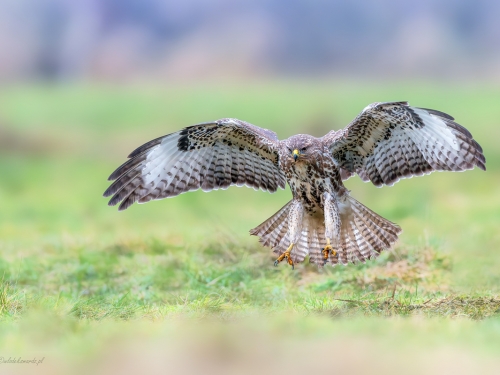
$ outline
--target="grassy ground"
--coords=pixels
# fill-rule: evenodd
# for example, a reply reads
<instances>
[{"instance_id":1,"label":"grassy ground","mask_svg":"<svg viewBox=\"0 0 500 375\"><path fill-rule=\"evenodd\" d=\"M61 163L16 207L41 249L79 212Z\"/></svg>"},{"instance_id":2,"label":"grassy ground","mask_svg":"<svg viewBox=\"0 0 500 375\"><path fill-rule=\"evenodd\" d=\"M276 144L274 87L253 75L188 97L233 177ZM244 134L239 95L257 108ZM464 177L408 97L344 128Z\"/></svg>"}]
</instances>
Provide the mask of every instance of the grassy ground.
<instances>
[{"instance_id":1,"label":"grassy ground","mask_svg":"<svg viewBox=\"0 0 500 375\"><path fill-rule=\"evenodd\" d=\"M0 362L12 357L46 358L36 373L67 373L77 363L83 373L134 372L134 368L150 374L175 367L179 373L206 369L211 364L224 373L286 370L294 374L306 366L306 358L318 357L311 365L321 372L334 362L340 372L349 368L362 372L375 364L386 373L438 372L465 373L471 369L494 373L500 344L500 231L500 151L495 144L500 137L500 89L486 85L464 85L331 82L284 82L164 88L83 86L43 87L5 87L0 90L0 309ZM450 113L472 132L485 151L488 172L443 173L402 181L392 188L377 189L354 178L347 182L353 196L383 216L401 225L404 232L396 249L365 265L319 269L309 264L299 265L294 272L286 266L272 267L274 256L247 232L290 200L289 190L272 195L238 187L210 193L195 192L117 212L100 196L107 186L106 178L133 148L150 139L191 124L223 117L237 117L277 131L281 139L300 131L320 136L330 129L343 127L370 102L408 99L413 104ZM29 365L1 363L0 371L28 371Z\"/></svg>"}]
</instances>

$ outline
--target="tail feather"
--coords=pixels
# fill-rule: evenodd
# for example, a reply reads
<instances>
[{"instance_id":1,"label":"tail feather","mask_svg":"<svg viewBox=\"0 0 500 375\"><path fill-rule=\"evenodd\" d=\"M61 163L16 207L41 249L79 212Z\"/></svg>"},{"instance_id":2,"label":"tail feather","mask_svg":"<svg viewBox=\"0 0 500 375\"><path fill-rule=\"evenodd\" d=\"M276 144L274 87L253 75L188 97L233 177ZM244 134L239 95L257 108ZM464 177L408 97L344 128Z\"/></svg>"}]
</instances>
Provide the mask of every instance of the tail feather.
<instances>
[{"instance_id":1,"label":"tail feather","mask_svg":"<svg viewBox=\"0 0 500 375\"><path fill-rule=\"evenodd\" d=\"M288 212L290 208L291 200L277 212L272 216L264 222L255 228L249 231L251 235L255 235L260 237L260 241L263 246L274 247L278 245L284 238L288 229Z\"/></svg>"},{"instance_id":2,"label":"tail feather","mask_svg":"<svg viewBox=\"0 0 500 375\"><path fill-rule=\"evenodd\" d=\"M364 263L366 260L370 258L372 247L367 241L363 235L359 228L355 222L355 219L351 223L351 231L354 235L354 243L358 245L354 247L354 254L358 260Z\"/></svg>"},{"instance_id":3,"label":"tail feather","mask_svg":"<svg viewBox=\"0 0 500 375\"><path fill-rule=\"evenodd\" d=\"M390 243L384 238L382 239L377 236L375 229L370 228L359 216L355 216L355 224L357 228L361 234L361 236L365 242L366 249L364 249L363 254L366 258L370 258L376 257L375 253L377 253L375 248L386 248L390 246ZM372 224L372 222L369 223Z\"/></svg>"},{"instance_id":4,"label":"tail feather","mask_svg":"<svg viewBox=\"0 0 500 375\"><path fill-rule=\"evenodd\" d=\"M377 214L350 196L344 195L339 201L341 227L339 239L331 239L336 248L336 256L331 254L327 260L324 259L322 251L326 244L324 217L322 215L312 216L305 214L303 219L301 236L291 252L292 259L296 263L301 263L308 254L310 262L322 266L326 263L333 265L363 262L367 260L376 258L382 250L390 248L396 242L401 231L400 227ZM291 245L287 235L288 227L288 215L291 204L291 200L271 217L260 225L250 231L250 234L259 236L261 244L272 248L275 253L281 254Z\"/></svg>"},{"instance_id":5,"label":"tail feather","mask_svg":"<svg viewBox=\"0 0 500 375\"><path fill-rule=\"evenodd\" d=\"M378 248L389 247L391 243L387 236L392 238L392 234L386 232L382 229L365 215L358 211L354 211L356 215L354 220L358 228L362 233L363 237L367 239L374 249Z\"/></svg>"},{"instance_id":6,"label":"tail feather","mask_svg":"<svg viewBox=\"0 0 500 375\"><path fill-rule=\"evenodd\" d=\"M389 246L397 240L398 236L401 232L401 228L395 224L387 220L366 207L359 202L350 197L351 199L351 205L355 214L355 218L358 223L359 221L361 226L363 226L362 221L364 223L368 230L387 246Z\"/></svg>"},{"instance_id":7,"label":"tail feather","mask_svg":"<svg viewBox=\"0 0 500 375\"><path fill-rule=\"evenodd\" d=\"M320 265L324 265L325 260L321 251L326 244L324 223L320 223L320 225L316 226L311 236L311 245L309 249L309 262ZM336 263L336 258L335 261Z\"/></svg>"},{"instance_id":8,"label":"tail feather","mask_svg":"<svg viewBox=\"0 0 500 375\"><path fill-rule=\"evenodd\" d=\"M339 260L339 264L340 263L344 265L347 265L349 261L348 254L352 254L351 237L348 228L350 227L347 225L343 225L343 228L341 229L340 236L340 244L339 248L336 249L337 253L336 255Z\"/></svg>"},{"instance_id":9,"label":"tail feather","mask_svg":"<svg viewBox=\"0 0 500 375\"><path fill-rule=\"evenodd\" d=\"M288 214L292 201L290 201L271 217L255 228L251 230L249 234L259 236L259 240L263 246L271 247L275 253L279 255L286 251L290 243L287 235L288 227ZM304 261L305 257L314 250L317 253L321 253L321 247L325 246L324 240L320 243L322 237L324 239L324 225L320 220L304 215L301 235L298 241L293 248L291 255L294 262L297 263ZM322 236L318 237L321 232Z\"/></svg>"},{"instance_id":10,"label":"tail feather","mask_svg":"<svg viewBox=\"0 0 500 375\"><path fill-rule=\"evenodd\" d=\"M344 209L340 216L341 224L340 241L339 252L338 256L342 264L353 263L359 261L364 262L368 259L372 259L378 256L382 250L389 248L397 241L399 235L402 231L400 227L384 218L372 211L350 196L346 196Z\"/></svg>"}]
</instances>

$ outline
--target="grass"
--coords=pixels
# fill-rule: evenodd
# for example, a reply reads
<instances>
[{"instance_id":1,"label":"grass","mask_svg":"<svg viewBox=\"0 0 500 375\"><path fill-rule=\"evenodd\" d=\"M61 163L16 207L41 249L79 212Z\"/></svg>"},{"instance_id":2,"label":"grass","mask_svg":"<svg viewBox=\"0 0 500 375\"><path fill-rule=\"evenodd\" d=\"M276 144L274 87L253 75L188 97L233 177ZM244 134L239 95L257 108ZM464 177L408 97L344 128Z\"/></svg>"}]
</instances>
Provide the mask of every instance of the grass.
<instances>
[{"instance_id":1,"label":"grass","mask_svg":"<svg viewBox=\"0 0 500 375\"><path fill-rule=\"evenodd\" d=\"M365 348L367 362L377 363L388 372L401 373L402 365L416 364L405 372L434 371L441 358L447 358L451 369L465 370L472 363L486 373L497 364L495 354L500 348L500 266L498 229L500 222L500 149L495 145L500 136L498 125L500 90L487 84L369 83L332 81L324 82L268 82L169 87L41 86L5 87L0 90L0 348L0 355L26 356L32 353L48 359L36 372L65 373L76 364L82 365L82 373L106 373L151 365L151 373L160 369L196 370L198 361L180 361L192 351L229 374L233 366L213 351L233 350L234 357L251 369L257 357L271 369L278 363L287 368L286 358L299 348L312 357L324 351L323 341L338 354L338 367L353 365L357 347ZM270 194L235 188L206 194L199 191L117 212L101 196L107 185L106 178L131 149L148 140L190 124L222 117L237 117L277 131L280 139L301 131L320 136L330 129L343 127L369 102L407 99L414 105L447 111L470 130L485 150L488 172L440 173L400 182L391 188L377 189L354 178L346 183L354 196L376 212L401 225L405 231L395 249L364 265L320 269L304 263L292 271L286 266L272 267L274 256L247 232L271 215L290 199L289 190ZM388 349L407 361L391 360L391 370L384 366ZM134 363L121 368L117 359L126 356ZM282 356L270 363L269 352ZM426 357L428 369L418 361ZM10 364L11 371L25 371Z\"/></svg>"}]
</instances>

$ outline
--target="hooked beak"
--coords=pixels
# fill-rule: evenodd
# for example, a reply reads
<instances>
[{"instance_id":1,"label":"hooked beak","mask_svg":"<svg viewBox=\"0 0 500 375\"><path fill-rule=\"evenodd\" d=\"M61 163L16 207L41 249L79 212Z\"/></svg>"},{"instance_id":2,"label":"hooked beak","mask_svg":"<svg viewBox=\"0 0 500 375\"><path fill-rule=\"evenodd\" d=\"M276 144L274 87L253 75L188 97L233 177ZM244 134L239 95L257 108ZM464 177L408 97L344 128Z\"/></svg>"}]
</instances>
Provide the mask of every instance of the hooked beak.
<instances>
[{"instance_id":1,"label":"hooked beak","mask_svg":"<svg viewBox=\"0 0 500 375\"><path fill-rule=\"evenodd\" d=\"M296 149L295 149L292 154L293 154L293 157L295 161L297 160L300 154L300 152Z\"/></svg>"}]
</instances>

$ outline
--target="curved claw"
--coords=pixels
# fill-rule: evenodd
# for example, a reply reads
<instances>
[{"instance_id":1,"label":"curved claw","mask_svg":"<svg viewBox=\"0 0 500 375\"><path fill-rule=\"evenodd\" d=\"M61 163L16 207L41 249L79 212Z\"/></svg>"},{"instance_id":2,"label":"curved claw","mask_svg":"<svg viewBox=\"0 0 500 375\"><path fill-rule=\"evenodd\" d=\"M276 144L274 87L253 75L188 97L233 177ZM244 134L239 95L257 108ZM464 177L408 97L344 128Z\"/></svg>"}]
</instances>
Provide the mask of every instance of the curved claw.
<instances>
[{"instance_id":1,"label":"curved claw","mask_svg":"<svg viewBox=\"0 0 500 375\"><path fill-rule=\"evenodd\" d=\"M334 256L338 255L337 254L336 250L332 247L330 242L330 238L326 237L327 242L326 246L321 249L322 254L325 261L326 262L330 254Z\"/></svg>"},{"instance_id":2,"label":"curved claw","mask_svg":"<svg viewBox=\"0 0 500 375\"><path fill-rule=\"evenodd\" d=\"M327 260L330 254L334 256L338 255L337 254L336 249L335 251L331 245L328 245L321 249L324 259Z\"/></svg>"},{"instance_id":3,"label":"curved claw","mask_svg":"<svg viewBox=\"0 0 500 375\"><path fill-rule=\"evenodd\" d=\"M274 266L278 266L278 265L282 260L286 258L288 264L292 266L292 271L294 268L294 263L291 257L290 253L292 249L294 244L292 243L285 252L278 257L275 261L274 264Z\"/></svg>"}]
</instances>

